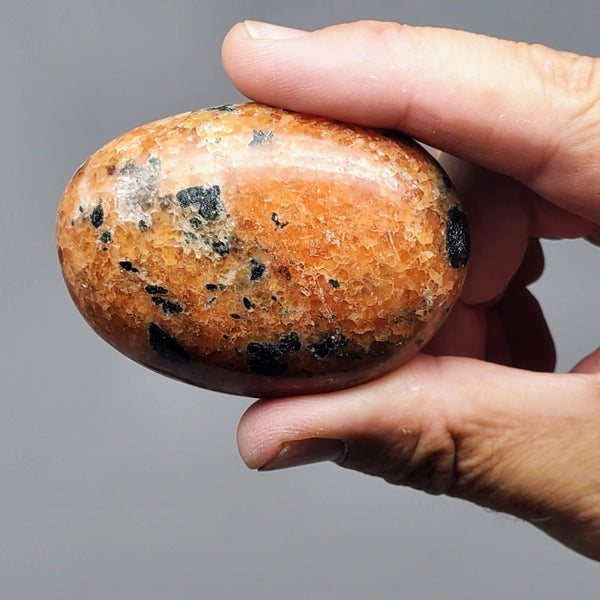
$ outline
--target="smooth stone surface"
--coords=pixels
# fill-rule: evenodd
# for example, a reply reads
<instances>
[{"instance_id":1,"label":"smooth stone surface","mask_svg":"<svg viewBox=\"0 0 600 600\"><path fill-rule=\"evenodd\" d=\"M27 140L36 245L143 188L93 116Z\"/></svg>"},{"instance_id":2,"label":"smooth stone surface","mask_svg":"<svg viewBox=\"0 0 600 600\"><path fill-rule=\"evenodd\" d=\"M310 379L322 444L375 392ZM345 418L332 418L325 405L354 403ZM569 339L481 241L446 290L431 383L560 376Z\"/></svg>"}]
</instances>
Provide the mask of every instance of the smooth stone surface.
<instances>
[{"instance_id":1,"label":"smooth stone surface","mask_svg":"<svg viewBox=\"0 0 600 600\"><path fill-rule=\"evenodd\" d=\"M75 304L92 327L118 350L152 369L199 386L230 393L267 397L327 391L358 384L393 370L414 355L436 331L459 294L464 279L469 249L468 226L451 184L439 166L420 146L396 133L374 131L250 103L224 106L178 115L137 128L101 148L76 172L66 189L60 205L57 224L58 250L65 280Z\"/></svg>"}]
</instances>

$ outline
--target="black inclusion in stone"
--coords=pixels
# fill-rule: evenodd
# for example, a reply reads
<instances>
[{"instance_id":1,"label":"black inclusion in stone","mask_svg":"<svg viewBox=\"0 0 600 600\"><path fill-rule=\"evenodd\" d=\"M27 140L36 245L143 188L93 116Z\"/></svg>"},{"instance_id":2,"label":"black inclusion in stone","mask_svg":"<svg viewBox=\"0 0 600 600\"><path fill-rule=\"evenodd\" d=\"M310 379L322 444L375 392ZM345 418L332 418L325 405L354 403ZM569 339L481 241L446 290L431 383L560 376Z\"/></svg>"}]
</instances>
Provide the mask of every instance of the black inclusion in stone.
<instances>
[{"instance_id":1,"label":"black inclusion in stone","mask_svg":"<svg viewBox=\"0 0 600 600\"><path fill-rule=\"evenodd\" d=\"M287 369L287 365L283 358L282 352L277 346L267 343L250 342L246 348L248 369L253 373L269 376L278 376L283 374Z\"/></svg>"},{"instance_id":2,"label":"black inclusion in stone","mask_svg":"<svg viewBox=\"0 0 600 600\"><path fill-rule=\"evenodd\" d=\"M229 104L225 104L227 105L223 105L212 107L211 107L204 109L205 111L214 112L225 112L236 113L240 111L235 107L236 106Z\"/></svg>"},{"instance_id":3,"label":"black inclusion in stone","mask_svg":"<svg viewBox=\"0 0 600 600\"><path fill-rule=\"evenodd\" d=\"M230 246L228 241L216 240L212 242L212 248L217 254L221 256L227 256L230 252Z\"/></svg>"},{"instance_id":4,"label":"black inclusion in stone","mask_svg":"<svg viewBox=\"0 0 600 600\"><path fill-rule=\"evenodd\" d=\"M254 309L255 308L255 304L248 298L244 296L243 299L243 303L246 309L249 310L249 311Z\"/></svg>"},{"instance_id":5,"label":"black inclusion in stone","mask_svg":"<svg viewBox=\"0 0 600 600\"><path fill-rule=\"evenodd\" d=\"M289 224L289 221L281 221L277 213L272 211L271 215L271 219L275 224L276 228L278 228L282 229Z\"/></svg>"},{"instance_id":6,"label":"black inclusion in stone","mask_svg":"<svg viewBox=\"0 0 600 600\"><path fill-rule=\"evenodd\" d=\"M222 206L220 196L220 189L218 185L214 185L212 186L200 187L201 192L198 204L198 211L201 216L208 220L216 220L222 211Z\"/></svg>"},{"instance_id":7,"label":"black inclusion in stone","mask_svg":"<svg viewBox=\"0 0 600 600\"><path fill-rule=\"evenodd\" d=\"M176 314L183 312L183 306L178 302L173 302L159 296L154 296L151 298L155 305L160 306L165 314L169 315Z\"/></svg>"},{"instance_id":8,"label":"black inclusion in stone","mask_svg":"<svg viewBox=\"0 0 600 600\"><path fill-rule=\"evenodd\" d=\"M198 217L194 216L189 219L189 223L196 229L200 229L202 227L203 223L203 221Z\"/></svg>"},{"instance_id":9,"label":"black inclusion in stone","mask_svg":"<svg viewBox=\"0 0 600 600\"><path fill-rule=\"evenodd\" d=\"M164 331L156 324L151 322L148 328L150 346L160 357L173 363L183 365L189 363L189 356L183 347L171 336Z\"/></svg>"},{"instance_id":10,"label":"black inclusion in stone","mask_svg":"<svg viewBox=\"0 0 600 600\"><path fill-rule=\"evenodd\" d=\"M218 288L219 287L215 284L209 283L205 285L205 288L209 291L213 292L217 290Z\"/></svg>"},{"instance_id":11,"label":"black inclusion in stone","mask_svg":"<svg viewBox=\"0 0 600 600\"><path fill-rule=\"evenodd\" d=\"M183 312L183 306L178 302L166 301L162 304L162 308L165 313L169 315L172 314L178 314Z\"/></svg>"},{"instance_id":12,"label":"black inclusion in stone","mask_svg":"<svg viewBox=\"0 0 600 600\"><path fill-rule=\"evenodd\" d=\"M218 185L210 185L208 186L195 186L178 191L176 195L177 199L182 207L186 208L192 205L197 206L198 212L201 216L207 220L215 220L223 213L223 207L220 196L220 189Z\"/></svg>"},{"instance_id":13,"label":"black inclusion in stone","mask_svg":"<svg viewBox=\"0 0 600 600\"><path fill-rule=\"evenodd\" d=\"M168 294L168 289L158 285L146 285L144 289L148 294L155 295L164 295Z\"/></svg>"},{"instance_id":14,"label":"black inclusion in stone","mask_svg":"<svg viewBox=\"0 0 600 600\"><path fill-rule=\"evenodd\" d=\"M290 281L292 277L287 266L281 266L278 268L278 272L284 276L286 280Z\"/></svg>"},{"instance_id":15,"label":"black inclusion in stone","mask_svg":"<svg viewBox=\"0 0 600 600\"><path fill-rule=\"evenodd\" d=\"M290 352L295 352L301 350L301 342L299 337L296 332L291 332L286 334L282 335L277 345L280 350L285 353Z\"/></svg>"},{"instance_id":16,"label":"black inclusion in stone","mask_svg":"<svg viewBox=\"0 0 600 600\"><path fill-rule=\"evenodd\" d=\"M339 281L335 279L329 279L328 282L334 289L336 289L340 287Z\"/></svg>"},{"instance_id":17,"label":"black inclusion in stone","mask_svg":"<svg viewBox=\"0 0 600 600\"><path fill-rule=\"evenodd\" d=\"M255 258L251 258L249 262L250 268L250 277L251 281L257 281L262 278L266 270L266 266L262 262Z\"/></svg>"},{"instance_id":18,"label":"black inclusion in stone","mask_svg":"<svg viewBox=\"0 0 600 600\"><path fill-rule=\"evenodd\" d=\"M122 260L123 261L119 261L119 265L126 271L128 271L134 273L138 273L139 271L138 269L134 267L130 261Z\"/></svg>"},{"instance_id":19,"label":"black inclusion in stone","mask_svg":"<svg viewBox=\"0 0 600 600\"><path fill-rule=\"evenodd\" d=\"M448 213L446 240L446 248L452 268L457 268L466 266L469 257L470 249L470 237L467 220L465 214L456 206L450 209Z\"/></svg>"},{"instance_id":20,"label":"black inclusion in stone","mask_svg":"<svg viewBox=\"0 0 600 600\"><path fill-rule=\"evenodd\" d=\"M347 343L348 338L336 330L334 333L327 335L317 342L308 345L307 350L316 357L321 359L327 357L339 348Z\"/></svg>"},{"instance_id":21,"label":"black inclusion in stone","mask_svg":"<svg viewBox=\"0 0 600 600\"><path fill-rule=\"evenodd\" d=\"M90 216L90 220L93 226L96 228L100 227L104 220L104 213L103 208L100 202L93 210Z\"/></svg>"},{"instance_id":22,"label":"black inclusion in stone","mask_svg":"<svg viewBox=\"0 0 600 600\"><path fill-rule=\"evenodd\" d=\"M318 358L325 358L331 354L335 350L335 345L331 339L327 338L325 340L308 345L308 351L312 354Z\"/></svg>"},{"instance_id":23,"label":"black inclusion in stone","mask_svg":"<svg viewBox=\"0 0 600 600\"><path fill-rule=\"evenodd\" d=\"M252 140L248 143L249 147L255 147L264 144L270 144L273 139L273 132L271 131L266 132L262 130L254 130Z\"/></svg>"},{"instance_id":24,"label":"black inclusion in stone","mask_svg":"<svg viewBox=\"0 0 600 600\"><path fill-rule=\"evenodd\" d=\"M112 238L112 235L110 231L104 231L100 237L100 241L103 243L110 243Z\"/></svg>"}]
</instances>

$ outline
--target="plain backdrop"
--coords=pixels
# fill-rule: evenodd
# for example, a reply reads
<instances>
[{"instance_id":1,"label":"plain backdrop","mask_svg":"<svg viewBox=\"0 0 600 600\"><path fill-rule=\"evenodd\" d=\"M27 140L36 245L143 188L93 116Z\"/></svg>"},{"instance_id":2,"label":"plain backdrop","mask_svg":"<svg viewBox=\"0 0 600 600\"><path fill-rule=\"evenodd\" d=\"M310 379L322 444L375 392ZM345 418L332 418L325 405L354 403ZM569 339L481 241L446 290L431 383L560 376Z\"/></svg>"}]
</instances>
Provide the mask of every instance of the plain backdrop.
<instances>
[{"instance_id":1,"label":"plain backdrop","mask_svg":"<svg viewBox=\"0 0 600 600\"><path fill-rule=\"evenodd\" d=\"M235 432L238 418L251 401L196 389L161 377L124 358L97 337L76 312L64 288L55 253L54 222L58 201L69 176L97 147L137 125L186 110L241 100L220 66L220 42L231 25L247 17L308 29L363 18L455 27L590 54L598 53L599 0L483 2L479 0L355 0L351 1L159 0L2 0L0 7L0 270L0 373L0 597L8 600L167 599L361 599L598 599L600 592L600 565L574 554L528 525L456 500L425 495L327 464L284 472L257 473L247 470L236 453ZM566 370L598 343L600 292L600 250L583 242L547 242L547 273L534 287L543 304L558 345L560 370Z\"/></svg>"}]
</instances>

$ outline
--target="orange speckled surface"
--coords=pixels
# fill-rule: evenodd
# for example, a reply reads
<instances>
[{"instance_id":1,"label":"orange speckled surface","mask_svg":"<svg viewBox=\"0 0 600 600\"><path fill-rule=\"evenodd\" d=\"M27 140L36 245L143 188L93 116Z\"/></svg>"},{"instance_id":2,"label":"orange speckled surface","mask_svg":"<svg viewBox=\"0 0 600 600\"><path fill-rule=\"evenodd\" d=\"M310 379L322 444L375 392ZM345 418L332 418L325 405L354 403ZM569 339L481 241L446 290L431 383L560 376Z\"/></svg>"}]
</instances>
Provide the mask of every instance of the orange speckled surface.
<instances>
[{"instance_id":1,"label":"orange speckled surface","mask_svg":"<svg viewBox=\"0 0 600 600\"><path fill-rule=\"evenodd\" d=\"M468 254L468 233L465 219L450 182L434 161L417 145L396 134L378 132L249 103L182 114L140 127L104 146L79 169L66 188L58 213L57 233L60 261L70 294L86 320L108 342L133 359L163 373L211 389L253 396L274 396L339 389L377 377L408 360L431 337L455 301L464 279Z\"/></svg>"}]
</instances>

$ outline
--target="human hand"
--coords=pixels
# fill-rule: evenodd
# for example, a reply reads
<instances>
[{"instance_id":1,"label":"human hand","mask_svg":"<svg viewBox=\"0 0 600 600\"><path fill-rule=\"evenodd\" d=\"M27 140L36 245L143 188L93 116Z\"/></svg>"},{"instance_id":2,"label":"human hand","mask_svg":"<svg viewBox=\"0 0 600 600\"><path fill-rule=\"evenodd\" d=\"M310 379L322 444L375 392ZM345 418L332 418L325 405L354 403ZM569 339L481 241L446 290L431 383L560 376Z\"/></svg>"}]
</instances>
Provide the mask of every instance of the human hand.
<instances>
[{"instance_id":1,"label":"human hand","mask_svg":"<svg viewBox=\"0 0 600 600\"><path fill-rule=\"evenodd\" d=\"M440 158L456 185L471 226L472 250L468 276L460 299L449 318L422 354L388 376L353 389L314 396L257 402L243 415L238 432L240 454L249 467L269 470L324 460L433 493L455 496L524 518L579 552L600 561L600 349L583 359L569 374L554 374L554 347L538 303L526 288L544 269L539 237L600 239L600 60L456 31L371 22L340 25L310 33L253 23L237 24L226 37L223 48L224 65L235 86L256 101L372 127L395 128L447 153Z\"/></svg>"}]
</instances>

